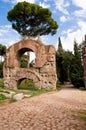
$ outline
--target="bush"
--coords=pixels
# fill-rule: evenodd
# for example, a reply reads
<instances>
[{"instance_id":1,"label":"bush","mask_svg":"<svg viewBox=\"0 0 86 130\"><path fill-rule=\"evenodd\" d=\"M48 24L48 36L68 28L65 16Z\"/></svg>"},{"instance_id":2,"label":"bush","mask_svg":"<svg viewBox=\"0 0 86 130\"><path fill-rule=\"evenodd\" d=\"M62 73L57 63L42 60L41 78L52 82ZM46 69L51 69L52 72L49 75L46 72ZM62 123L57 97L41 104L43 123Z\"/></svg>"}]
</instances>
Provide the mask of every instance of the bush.
<instances>
[{"instance_id":1,"label":"bush","mask_svg":"<svg viewBox=\"0 0 86 130\"><path fill-rule=\"evenodd\" d=\"M4 82L3 78L0 78L0 88L4 88Z\"/></svg>"},{"instance_id":2,"label":"bush","mask_svg":"<svg viewBox=\"0 0 86 130\"><path fill-rule=\"evenodd\" d=\"M0 62L0 78L4 77L3 76L3 62Z\"/></svg>"},{"instance_id":3,"label":"bush","mask_svg":"<svg viewBox=\"0 0 86 130\"><path fill-rule=\"evenodd\" d=\"M2 94L0 94L0 103L4 101L6 98L6 96Z\"/></svg>"},{"instance_id":4,"label":"bush","mask_svg":"<svg viewBox=\"0 0 86 130\"><path fill-rule=\"evenodd\" d=\"M12 97L10 100L10 103L16 102L17 100Z\"/></svg>"},{"instance_id":5,"label":"bush","mask_svg":"<svg viewBox=\"0 0 86 130\"><path fill-rule=\"evenodd\" d=\"M36 88L35 88L33 80L31 80L23 79L18 87L18 89L22 89L31 90L36 90Z\"/></svg>"},{"instance_id":6,"label":"bush","mask_svg":"<svg viewBox=\"0 0 86 130\"><path fill-rule=\"evenodd\" d=\"M59 80L57 80L56 84L56 88L59 89L62 87L62 86Z\"/></svg>"},{"instance_id":7,"label":"bush","mask_svg":"<svg viewBox=\"0 0 86 130\"><path fill-rule=\"evenodd\" d=\"M72 73L71 76L71 81L73 85L77 88L82 87L84 87L84 82L82 77L81 77L76 73L77 74Z\"/></svg>"}]
</instances>

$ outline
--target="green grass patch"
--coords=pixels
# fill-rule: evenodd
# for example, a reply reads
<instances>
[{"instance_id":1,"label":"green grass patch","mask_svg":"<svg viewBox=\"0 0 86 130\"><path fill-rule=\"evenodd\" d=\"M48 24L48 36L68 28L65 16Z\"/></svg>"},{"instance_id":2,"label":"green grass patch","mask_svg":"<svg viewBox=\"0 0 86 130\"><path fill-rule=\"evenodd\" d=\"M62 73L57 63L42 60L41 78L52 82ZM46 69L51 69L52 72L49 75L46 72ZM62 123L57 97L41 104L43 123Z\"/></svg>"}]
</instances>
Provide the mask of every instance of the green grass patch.
<instances>
[{"instance_id":1,"label":"green grass patch","mask_svg":"<svg viewBox=\"0 0 86 130\"><path fill-rule=\"evenodd\" d=\"M57 90L61 89L62 87L62 85L58 79L56 85Z\"/></svg>"},{"instance_id":2,"label":"green grass patch","mask_svg":"<svg viewBox=\"0 0 86 130\"><path fill-rule=\"evenodd\" d=\"M36 90L33 80L23 79L18 87L18 89L31 90Z\"/></svg>"},{"instance_id":3,"label":"green grass patch","mask_svg":"<svg viewBox=\"0 0 86 130\"><path fill-rule=\"evenodd\" d=\"M20 85L19 85L17 90L12 89L8 89L4 87L5 88L1 87L0 88L0 92L2 93L0 98L0 102L2 102L7 98L2 94L4 93L8 93L9 94L11 92L15 92L15 94L20 93L26 94L27 95L31 95L31 97L34 96L36 96L44 93L58 91L58 88L57 90L49 89L39 89L35 87L33 80L31 80L23 79L20 83ZM15 102L16 102L15 98L14 100L13 97L9 99L10 103ZM0 81L2 84L4 80L1 78L0 77Z\"/></svg>"},{"instance_id":4,"label":"green grass patch","mask_svg":"<svg viewBox=\"0 0 86 130\"><path fill-rule=\"evenodd\" d=\"M39 95L43 93L52 92L56 91L57 90L47 89L39 89L35 90L28 93L32 96L36 96Z\"/></svg>"},{"instance_id":5,"label":"green grass patch","mask_svg":"<svg viewBox=\"0 0 86 130\"><path fill-rule=\"evenodd\" d=\"M0 92L7 93L9 94L10 92L10 90L2 88L0 88Z\"/></svg>"},{"instance_id":6,"label":"green grass patch","mask_svg":"<svg viewBox=\"0 0 86 130\"><path fill-rule=\"evenodd\" d=\"M86 90L81 90L82 92L86 92Z\"/></svg>"},{"instance_id":7,"label":"green grass patch","mask_svg":"<svg viewBox=\"0 0 86 130\"><path fill-rule=\"evenodd\" d=\"M10 103L16 102L17 100L12 97L10 100Z\"/></svg>"},{"instance_id":8,"label":"green grass patch","mask_svg":"<svg viewBox=\"0 0 86 130\"><path fill-rule=\"evenodd\" d=\"M4 88L4 79L2 78L0 78L0 88Z\"/></svg>"},{"instance_id":9,"label":"green grass patch","mask_svg":"<svg viewBox=\"0 0 86 130\"><path fill-rule=\"evenodd\" d=\"M4 79L2 78L0 78L0 82L3 83L4 81Z\"/></svg>"},{"instance_id":10,"label":"green grass patch","mask_svg":"<svg viewBox=\"0 0 86 130\"><path fill-rule=\"evenodd\" d=\"M2 94L0 94L0 103L2 103L6 98L6 96Z\"/></svg>"},{"instance_id":11,"label":"green grass patch","mask_svg":"<svg viewBox=\"0 0 86 130\"><path fill-rule=\"evenodd\" d=\"M81 113L80 111L81 116L81 120L82 118L86 123L86 111L82 111Z\"/></svg>"},{"instance_id":12,"label":"green grass patch","mask_svg":"<svg viewBox=\"0 0 86 130\"><path fill-rule=\"evenodd\" d=\"M82 116L81 118L85 121L86 121L86 116Z\"/></svg>"}]
</instances>

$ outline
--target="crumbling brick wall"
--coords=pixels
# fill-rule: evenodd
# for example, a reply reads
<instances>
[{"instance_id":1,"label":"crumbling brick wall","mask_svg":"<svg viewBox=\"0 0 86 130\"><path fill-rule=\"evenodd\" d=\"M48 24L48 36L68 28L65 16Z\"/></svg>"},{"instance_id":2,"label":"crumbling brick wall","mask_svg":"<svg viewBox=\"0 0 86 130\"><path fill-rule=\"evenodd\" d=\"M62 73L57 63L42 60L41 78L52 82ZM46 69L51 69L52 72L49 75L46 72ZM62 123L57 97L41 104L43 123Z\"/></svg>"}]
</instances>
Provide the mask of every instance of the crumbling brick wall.
<instances>
[{"instance_id":1,"label":"crumbling brick wall","mask_svg":"<svg viewBox=\"0 0 86 130\"><path fill-rule=\"evenodd\" d=\"M32 79L34 82L36 87L41 89L42 88L49 88L56 89L56 82L57 78L56 73L56 66L55 53L56 53L55 49L53 45L45 45L41 42L30 39L26 39L28 40L23 40L9 47L6 51L6 55L3 69L4 77L4 85L6 88L10 88L17 89L18 87L19 80L26 78L27 79ZM28 67L24 68L21 68L19 62L21 54L29 50L35 53L36 57L35 61L35 65L32 69L28 64Z\"/></svg>"}]
</instances>

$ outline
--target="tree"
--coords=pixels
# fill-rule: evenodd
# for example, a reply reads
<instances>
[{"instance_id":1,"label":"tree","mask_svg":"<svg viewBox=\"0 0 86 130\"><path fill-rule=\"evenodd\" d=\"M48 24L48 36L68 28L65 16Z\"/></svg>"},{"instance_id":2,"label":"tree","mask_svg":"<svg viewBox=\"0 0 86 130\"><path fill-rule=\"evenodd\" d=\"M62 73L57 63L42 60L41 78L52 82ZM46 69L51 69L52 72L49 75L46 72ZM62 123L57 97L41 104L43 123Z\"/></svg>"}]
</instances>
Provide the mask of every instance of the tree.
<instances>
[{"instance_id":1,"label":"tree","mask_svg":"<svg viewBox=\"0 0 86 130\"><path fill-rule=\"evenodd\" d=\"M6 46L1 44L0 45L0 55L3 56L4 56L4 55L6 52Z\"/></svg>"},{"instance_id":2,"label":"tree","mask_svg":"<svg viewBox=\"0 0 86 130\"><path fill-rule=\"evenodd\" d=\"M20 59L20 67L22 68L24 68L28 67L27 55L23 54Z\"/></svg>"},{"instance_id":3,"label":"tree","mask_svg":"<svg viewBox=\"0 0 86 130\"><path fill-rule=\"evenodd\" d=\"M56 54L56 62L57 74L59 81L63 83L64 78L63 69L63 52L64 52L61 41L60 36L58 39L58 48Z\"/></svg>"},{"instance_id":4,"label":"tree","mask_svg":"<svg viewBox=\"0 0 86 130\"><path fill-rule=\"evenodd\" d=\"M6 52L6 46L1 44L0 45L0 59L1 57L0 62L0 77L3 77L3 65L2 56L3 58Z\"/></svg>"},{"instance_id":5,"label":"tree","mask_svg":"<svg viewBox=\"0 0 86 130\"><path fill-rule=\"evenodd\" d=\"M83 70L81 58L81 54L78 44L77 45L76 41L74 41L74 56L72 62L70 72L71 70L70 74L71 72L71 80L75 87L79 87L77 88L84 86L83 75Z\"/></svg>"},{"instance_id":6,"label":"tree","mask_svg":"<svg viewBox=\"0 0 86 130\"><path fill-rule=\"evenodd\" d=\"M43 8L40 6L36 4L29 3L24 1L25 2L20 2L14 6L14 8L8 12L7 20L8 19L11 23L12 21L12 28L16 30L20 35L25 36L38 36L51 34L52 35L56 34L58 26L57 22L51 17L52 15L51 11L47 8Z\"/></svg>"},{"instance_id":7,"label":"tree","mask_svg":"<svg viewBox=\"0 0 86 130\"><path fill-rule=\"evenodd\" d=\"M58 41L58 50L57 51L58 55L62 55L64 50L62 46L61 39L59 36Z\"/></svg>"},{"instance_id":8,"label":"tree","mask_svg":"<svg viewBox=\"0 0 86 130\"><path fill-rule=\"evenodd\" d=\"M72 63L73 56L72 52L71 52L67 50L68 51L64 51L63 56L63 69L64 77L64 81L71 81L70 74L70 70L71 68L70 67Z\"/></svg>"},{"instance_id":9,"label":"tree","mask_svg":"<svg viewBox=\"0 0 86 130\"><path fill-rule=\"evenodd\" d=\"M4 56L6 52L6 46L1 44L0 45L0 51L1 61L2 63L2 56Z\"/></svg>"},{"instance_id":10,"label":"tree","mask_svg":"<svg viewBox=\"0 0 86 130\"><path fill-rule=\"evenodd\" d=\"M3 62L0 62L0 78L4 77L3 76Z\"/></svg>"}]
</instances>

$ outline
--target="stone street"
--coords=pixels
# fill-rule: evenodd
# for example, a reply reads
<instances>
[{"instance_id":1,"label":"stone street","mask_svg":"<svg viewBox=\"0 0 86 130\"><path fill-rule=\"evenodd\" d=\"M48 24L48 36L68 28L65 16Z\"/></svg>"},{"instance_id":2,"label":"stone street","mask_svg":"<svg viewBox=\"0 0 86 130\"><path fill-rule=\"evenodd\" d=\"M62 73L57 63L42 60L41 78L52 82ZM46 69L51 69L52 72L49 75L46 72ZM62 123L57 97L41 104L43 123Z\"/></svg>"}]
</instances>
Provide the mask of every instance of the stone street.
<instances>
[{"instance_id":1,"label":"stone street","mask_svg":"<svg viewBox=\"0 0 86 130\"><path fill-rule=\"evenodd\" d=\"M64 88L58 92L51 92L37 96L25 99L22 100L17 102L6 105L0 107L0 130L86 130L86 126L84 121L80 118L80 111L86 110L86 92L83 92L79 90L72 88Z\"/></svg>"}]
</instances>

